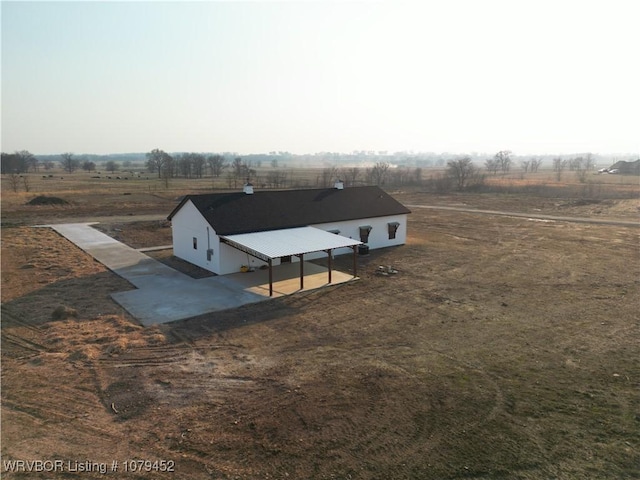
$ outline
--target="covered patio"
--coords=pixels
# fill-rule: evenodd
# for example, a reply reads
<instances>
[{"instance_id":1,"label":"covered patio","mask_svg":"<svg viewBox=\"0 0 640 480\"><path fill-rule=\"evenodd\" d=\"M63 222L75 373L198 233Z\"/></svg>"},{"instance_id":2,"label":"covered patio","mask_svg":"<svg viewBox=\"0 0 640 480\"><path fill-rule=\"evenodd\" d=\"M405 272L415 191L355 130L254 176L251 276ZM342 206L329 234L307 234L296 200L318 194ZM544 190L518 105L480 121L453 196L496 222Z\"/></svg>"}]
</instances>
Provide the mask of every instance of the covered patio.
<instances>
[{"instance_id":1,"label":"covered patio","mask_svg":"<svg viewBox=\"0 0 640 480\"><path fill-rule=\"evenodd\" d=\"M305 268L312 268L310 263L304 261L304 255L322 251L327 253L328 265L326 271L327 275L325 284L340 283L334 281L332 267L332 251L339 248L351 248L353 252L353 278L357 277L357 248L362 242L312 227L295 228L240 234L220 237L221 242L261 260L267 264L267 275L269 296L274 296L274 275L273 260L296 256L300 260L295 264L279 266L278 272L290 276L293 266L299 270L299 287L296 291L305 289L305 278L318 275L317 268L305 275ZM317 282L317 277L313 280Z\"/></svg>"},{"instance_id":2,"label":"covered patio","mask_svg":"<svg viewBox=\"0 0 640 480\"><path fill-rule=\"evenodd\" d=\"M244 292L255 294L268 298L275 298L301 292L308 291L331 285L335 285L353 281L355 277L350 274L335 270L332 271L331 282L328 278L328 271L326 267L309 262L304 262L304 286L300 285L299 273L300 267L297 262L284 264L273 267L272 281L270 286L268 269L259 269L245 273L241 272L213 278L223 278L234 284L241 286Z\"/></svg>"}]
</instances>

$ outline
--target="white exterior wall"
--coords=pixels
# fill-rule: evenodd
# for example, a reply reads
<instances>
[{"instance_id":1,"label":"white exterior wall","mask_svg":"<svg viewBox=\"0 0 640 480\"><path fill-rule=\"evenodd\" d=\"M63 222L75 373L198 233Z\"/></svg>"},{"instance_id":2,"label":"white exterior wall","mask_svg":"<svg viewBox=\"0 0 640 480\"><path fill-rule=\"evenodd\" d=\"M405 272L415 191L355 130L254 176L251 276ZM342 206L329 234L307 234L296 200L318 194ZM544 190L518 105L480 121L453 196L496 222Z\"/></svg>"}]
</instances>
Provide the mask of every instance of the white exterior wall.
<instances>
[{"instance_id":1,"label":"white exterior wall","mask_svg":"<svg viewBox=\"0 0 640 480\"><path fill-rule=\"evenodd\" d=\"M252 268L258 268L263 265L267 265L267 263L259 259L226 244L220 242L220 263L219 272L215 272L223 275L227 274L240 272L241 267L245 265ZM274 259L271 263L275 266L280 264L280 259Z\"/></svg>"},{"instance_id":2,"label":"white exterior wall","mask_svg":"<svg viewBox=\"0 0 640 480\"><path fill-rule=\"evenodd\" d=\"M218 237L213 229L196 208L191 201L187 201L183 206L172 218L173 252L175 256L215 273L219 273L220 269L220 243ZM211 260L207 260L207 254L208 244L213 251ZM193 249L193 240L194 236L197 240L197 249Z\"/></svg>"},{"instance_id":3,"label":"white exterior wall","mask_svg":"<svg viewBox=\"0 0 640 480\"><path fill-rule=\"evenodd\" d=\"M372 227L367 244L371 249L375 249L405 244L407 232L407 214L353 220L333 223L315 224L311 226L327 231L334 230L339 230L339 235L357 240L360 240L360 231L359 227L368 225ZM388 223L397 222L399 223L395 239L389 239L388 230ZM354 252L351 248L343 248L332 251L334 256L345 254ZM319 252L317 253L305 255L308 259L319 258L326 256L326 252Z\"/></svg>"}]
</instances>

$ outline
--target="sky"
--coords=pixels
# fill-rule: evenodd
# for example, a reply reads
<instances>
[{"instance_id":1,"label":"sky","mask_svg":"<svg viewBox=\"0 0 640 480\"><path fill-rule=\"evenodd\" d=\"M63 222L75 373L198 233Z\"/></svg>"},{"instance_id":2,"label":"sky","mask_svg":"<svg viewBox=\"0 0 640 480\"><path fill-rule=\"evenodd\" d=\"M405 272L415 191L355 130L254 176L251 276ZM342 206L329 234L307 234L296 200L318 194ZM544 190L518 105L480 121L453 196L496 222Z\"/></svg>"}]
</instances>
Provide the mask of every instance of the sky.
<instances>
[{"instance_id":1,"label":"sky","mask_svg":"<svg viewBox=\"0 0 640 480\"><path fill-rule=\"evenodd\" d=\"M157 147L168 152L237 152L241 154L287 151L292 153L351 152L355 150L471 153L510 150L516 154L621 153L640 154L640 66L636 0L424 0L419 2L327 1L274 2L85 2L1 2L1 151L28 150L35 154L147 152Z\"/></svg>"}]
</instances>

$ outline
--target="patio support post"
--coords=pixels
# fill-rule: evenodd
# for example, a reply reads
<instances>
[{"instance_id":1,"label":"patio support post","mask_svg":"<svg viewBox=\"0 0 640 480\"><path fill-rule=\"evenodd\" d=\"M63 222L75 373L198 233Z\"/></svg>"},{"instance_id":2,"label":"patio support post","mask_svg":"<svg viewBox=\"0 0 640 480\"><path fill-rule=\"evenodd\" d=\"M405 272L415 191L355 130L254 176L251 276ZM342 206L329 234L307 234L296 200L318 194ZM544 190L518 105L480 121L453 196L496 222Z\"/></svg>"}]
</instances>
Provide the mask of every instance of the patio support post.
<instances>
[{"instance_id":1,"label":"patio support post","mask_svg":"<svg viewBox=\"0 0 640 480\"><path fill-rule=\"evenodd\" d=\"M353 250L353 276L354 278L357 277L357 253L356 255L357 249L357 245L354 245L352 246Z\"/></svg>"},{"instance_id":2,"label":"patio support post","mask_svg":"<svg viewBox=\"0 0 640 480\"><path fill-rule=\"evenodd\" d=\"M300 262L300 290L303 290L304 286L304 258L303 260L304 254L299 254L301 255L298 255Z\"/></svg>"},{"instance_id":3,"label":"patio support post","mask_svg":"<svg viewBox=\"0 0 640 480\"><path fill-rule=\"evenodd\" d=\"M273 296L273 272L272 259L270 258L268 259L269 277L269 297Z\"/></svg>"},{"instance_id":4,"label":"patio support post","mask_svg":"<svg viewBox=\"0 0 640 480\"><path fill-rule=\"evenodd\" d=\"M332 250L330 249L326 250L326 251L328 255L328 283L331 284L332 280Z\"/></svg>"}]
</instances>

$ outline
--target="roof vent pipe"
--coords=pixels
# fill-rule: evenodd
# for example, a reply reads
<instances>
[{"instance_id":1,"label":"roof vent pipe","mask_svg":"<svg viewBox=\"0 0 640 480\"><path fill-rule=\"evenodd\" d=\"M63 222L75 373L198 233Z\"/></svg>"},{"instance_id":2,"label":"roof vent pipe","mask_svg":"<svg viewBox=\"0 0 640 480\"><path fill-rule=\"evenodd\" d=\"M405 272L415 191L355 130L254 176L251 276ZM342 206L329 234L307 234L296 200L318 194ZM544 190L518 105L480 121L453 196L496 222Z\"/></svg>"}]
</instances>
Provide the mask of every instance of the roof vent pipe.
<instances>
[{"instance_id":1,"label":"roof vent pipe","mask_svg":"<svg viewBox=\"0 0 640 480\"><path fill-rule=\"evenodd\" d=\"M339 179L335 182L334 187L335 189L340 190L344 189L344 184L341 179L340 181Z\"/></svg>"},{"instance_id":2,"label":"roof vent pipe","mask_svg":"<svg viewBox=\"0 0 640 480\"><path fill-rule=\"evenodd\" d=\"M243 188L243 192L248 195L250 195L254 193L253 189L253 185L251 183L247 182L244 186Z\"/></svg>"}]
</instances>

